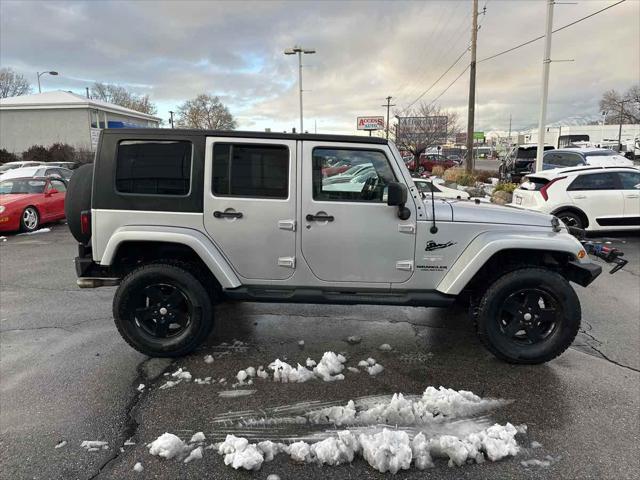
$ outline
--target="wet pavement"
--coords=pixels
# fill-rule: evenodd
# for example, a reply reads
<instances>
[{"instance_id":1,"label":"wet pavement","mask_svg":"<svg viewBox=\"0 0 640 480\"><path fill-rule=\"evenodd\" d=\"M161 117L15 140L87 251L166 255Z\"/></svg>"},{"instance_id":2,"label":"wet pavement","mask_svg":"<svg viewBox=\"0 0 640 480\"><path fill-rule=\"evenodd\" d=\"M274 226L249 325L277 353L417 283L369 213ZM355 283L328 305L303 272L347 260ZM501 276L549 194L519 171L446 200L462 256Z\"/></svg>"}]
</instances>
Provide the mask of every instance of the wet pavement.
<instances>
[{"instance_id":1,"label":"wet pavement","mask_svg":"<svg viewBox=\"0 0 640 480\"><path fill-rule=\"evenodd\" d=\"M236 471L223 464L222 457L207 449L203 459L188 463L151 457L144 445L167 431L188 439L194 432L203 431L209 443L221 440L230 431L258 440L295 438L309 434L307 427L298 425L272 425L250 429L238 418L269 417L274 409L302 402L306 405L343 405L350 399L395 393L421 394L428 385L473 391L480 396L506 399L512 402L488 413L490 422L526 424L529 430L516 438L523 448L516 458L451 468L441 459L426 473L412 469L396 474L401 478L636 478L640 463L637 455L640 426L640 333L638 324L640 289L640 236L618 235L607 239L624 249L632 263L614 276L604 273L588 290L576 286L583 308L583 330L572 348L556 360L541 366L513 366L498 361L481 347L462 308L448 310L398 307L290 305L235 303L216 308L218 332L195 354L172 362L148 358L130 349L117 333L110 315L113 289L77 290L73 268L74 243L61 224L49 233L9 238L0 244L0 479L121 478L265 478L273 472L282 479L329 478L383 478L362 459L337 467L296 464L283 454L257 472ZM309 357L318 361L325 351L343 352L350 367L371 356L386 368L377 376L346 371L344 381L284 384L261 380L245 388L255 390L250 396L231 398L221 396L239 369L267 364L277 358L303 363ZM200 385L189 381L161 391L166 372L174 372L180 366L196 377L228 378L228 385ZM110 449L90 453L79 447L82 440L106 440ZM549 467L522 467L521 460L542 459L549 454L554 460ZM353 346L344 340L355 334L363 340ZM145 467L140 475L131 470L137 461ZM383 342L393 346L388 353L377 349ZM214 356L213 364L203 362L208 353ZM141 382L147 386L141 394L136 389ZM533 441L542 443L542 448L530 448ZM54 448L60 441L68 442L63 448ZM135 445L123 445L130 436Z\"/></svg>"}]
</instances>

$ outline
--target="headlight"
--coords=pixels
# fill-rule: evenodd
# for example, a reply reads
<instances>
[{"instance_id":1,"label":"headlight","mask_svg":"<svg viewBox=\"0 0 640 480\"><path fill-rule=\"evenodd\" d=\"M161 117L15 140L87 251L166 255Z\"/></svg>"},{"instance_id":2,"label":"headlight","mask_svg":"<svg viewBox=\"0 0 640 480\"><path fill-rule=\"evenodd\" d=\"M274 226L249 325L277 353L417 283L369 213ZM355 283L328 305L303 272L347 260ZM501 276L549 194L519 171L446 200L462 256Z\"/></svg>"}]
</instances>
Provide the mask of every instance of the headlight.
<instances>
[{"instance_id":1,"label":"headlight","mask_svg":"<svg viewBox=\"0 0 640 480\"><path fill-rule=\"evenodd\" d=\"M0 206L0 213L3 213L5 211L6 207L4 206Z\"/></svg>"}]
</instances>

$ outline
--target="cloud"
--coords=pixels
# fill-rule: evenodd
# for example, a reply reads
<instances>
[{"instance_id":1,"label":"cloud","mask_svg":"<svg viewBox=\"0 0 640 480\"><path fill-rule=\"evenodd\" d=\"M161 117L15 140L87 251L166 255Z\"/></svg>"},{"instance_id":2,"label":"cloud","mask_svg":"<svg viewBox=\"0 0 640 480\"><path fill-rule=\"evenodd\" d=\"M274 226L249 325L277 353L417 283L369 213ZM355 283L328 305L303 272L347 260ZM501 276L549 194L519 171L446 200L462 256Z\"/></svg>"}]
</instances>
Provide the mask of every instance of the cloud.
<instances>
[{"instance_id":1,"label":"cloud","mask_svg":"<svg viewBox=\"0 0 640 480\"><path fill-rule=\"evenodd\" d=\"M317 55L303 56L306 129L317 123L319 131L354 133L356 115L384 114L384 98L390 94L400 110L426 90L468 45L470 29L470 1L413 2L356 1L352 2L172 2L166 1L144 2L18 2L3 0L0 4L0 65L13 67L35 81L35 71L57 69L62 75L42 78L45 89L62 88L81 92L93 81L118 83L151 96L163 117L179 103L204 91L220 95L240 121L240 128L289 130L298 124L297 67L296 57L283 55L283 49L298 44L317 48ZM553 36L553 60L574 59L570 62L552 63L548 117L551 123L567 117L596 115L598 98L607 88L626 89L639 79L640 2L629 1ZM506 129L510 113L515 129L537 123L543 41L478 65L476 126L483 130ZM481 17L477 57L481 59L544 33L545 4L540 1L492 1L487 2L487 14ZM592 1L556 6L554 26L560 26L612 3ZM437 102L465 114L469 77L466 73ZM432 102L468 64L467 56L422 98Z\"/></svg>"}]
</instances>

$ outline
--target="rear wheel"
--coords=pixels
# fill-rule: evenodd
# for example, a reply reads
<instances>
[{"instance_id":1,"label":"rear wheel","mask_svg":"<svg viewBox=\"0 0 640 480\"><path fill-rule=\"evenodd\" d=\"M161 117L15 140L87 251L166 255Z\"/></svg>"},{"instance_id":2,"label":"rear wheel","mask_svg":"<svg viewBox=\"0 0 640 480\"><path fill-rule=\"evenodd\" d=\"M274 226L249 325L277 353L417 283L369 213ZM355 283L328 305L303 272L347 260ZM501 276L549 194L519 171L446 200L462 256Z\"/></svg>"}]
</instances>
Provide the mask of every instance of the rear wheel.
<instances>
[{"instance_id":1,"label":"rear wheel","mask_svg":"<svg viewBox=\"0 0 640 480\"><path fill-rule=\"evenodd\" d=\"M35 207L30 206L25 209L22 214L20 224L21 230L27 232L32 232L38 229L40 225L40 219L38 211Z\"/></svg>"},{"instance_id":2,"label":"rear wheel","mask_svg":"<svg viewBox=\"0 0 640 480\"><path fill-rule=\"evenodd\" d=\"M156 263L138 268L125 277L114 296L113 311L116 325L123 338L134 348L144 354L157 357L172 357L186 355L199 346L209 335L213 326L212 303L209 295L200 281L184 268L166 263Z\"/></svg>"},{"instance_id":3,"label":"rear wheel","mask_svg":"<svg viewBox=\"0 0 640 480\"><path fill-rule=\"evenodd\" d=\"M561 211L555 215L567 226L576 228L583 229L586 227L585 223L581 216L571 211Z\"/></svg>"},{"instance_id":4,"label":"rear wheel","mask_svg":"<svg viewBox=\"0 0 640 480\"><path fill-rule=\"evenodd\" d=\"M483 296L477 311L477 327L479 336L484 345L497 357L510 363L535 364L547 362L564 352L572 343L578 333L581 317L580 305L576 294L566 279L552 271L539 268L523 268L506 274L493 283Z\"/></svg>"}]
</instances>

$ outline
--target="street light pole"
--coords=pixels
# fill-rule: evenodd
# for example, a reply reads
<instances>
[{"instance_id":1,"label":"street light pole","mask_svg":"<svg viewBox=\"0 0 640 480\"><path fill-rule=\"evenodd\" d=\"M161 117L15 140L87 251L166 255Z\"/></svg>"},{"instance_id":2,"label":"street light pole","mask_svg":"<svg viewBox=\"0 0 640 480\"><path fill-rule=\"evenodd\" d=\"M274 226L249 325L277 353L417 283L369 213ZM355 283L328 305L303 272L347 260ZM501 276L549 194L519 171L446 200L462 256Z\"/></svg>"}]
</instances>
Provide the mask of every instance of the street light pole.
<instances>
[{"instance_id":1,"label":"street light pole","mask_svg":"<svg viewBox=\"0 0 640 480\"><path fill-rule=\"evenodd\" d=\"M535 167L535 172L541 172L543 169L543 159L545 140L545 129L549 80L552 33L554 6L554 0L547 0L545 43L543 63L542 82L542 89L540 111L538 129L538 143Z\"/></svg>"},{"instance_id":2,"label":"street light pole","mask_svg":"<svg viewBox=\"0 0 640 480\"><path fill-rule=\"evenodd\" d=\"M37 72L37 76L38 86L39 93L43 93L41 91L41 86L40 77L45 74L49 74L53 76L57 76L59 73L56 71L46 71L44 72Z\"/></svg>"},{"instance_id":3,"label":"street light pole","mask_svg":"<svg viewBox=\"0 0 640 480\"><path fill-rule=\"evenodd\" d=\"M174 126L174 113L173 111L169 111L170 115L170 121L171 127L173 130Z\"/></svg>"},{"instance_id":4,"label":"street light pole","mask_svg":"<svg viewBox=\"0 0 640 480\"><path fill-rule=\"evenodd\" d=\"M285 55L291 55L298 54L299 80L299 99L300 121L300 133L304 133L303 126L303 91L302 70L303 66L302 61L302 54L315 54L317 50L310 48L305 48L298 46L294 46L293 48L287 49L284 52Z\"/></svg>"}]
</instances>

